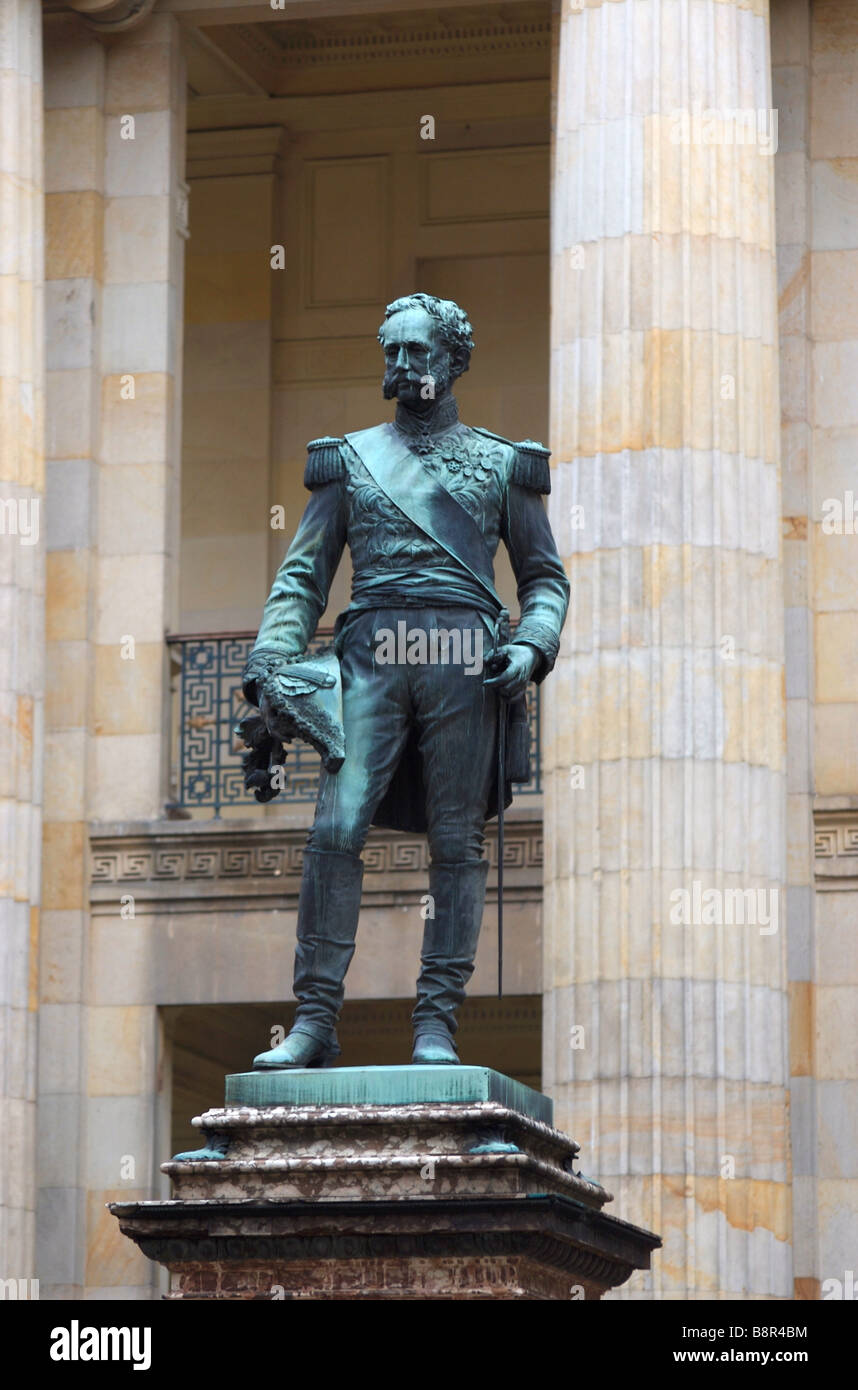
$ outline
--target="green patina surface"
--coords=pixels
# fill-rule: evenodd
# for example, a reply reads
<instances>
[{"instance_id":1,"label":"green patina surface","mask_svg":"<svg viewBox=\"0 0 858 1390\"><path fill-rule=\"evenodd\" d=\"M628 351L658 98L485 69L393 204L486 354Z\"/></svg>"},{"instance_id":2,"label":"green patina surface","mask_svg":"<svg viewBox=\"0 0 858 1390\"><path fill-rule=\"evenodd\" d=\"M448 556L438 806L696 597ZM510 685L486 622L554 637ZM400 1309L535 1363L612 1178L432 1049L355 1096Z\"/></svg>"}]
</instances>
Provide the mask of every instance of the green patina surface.
<instances>
[{"instance_id":1,"label":"green patina surface","mask_svg":"<svg viewBox=\"0 0 858 1390\"><path fill-rule=\"evenodd\" d=\"M273 584L241 683L246 699L260 711L237 726L248 750L243 762L246 787L263 803L283 789L284 746L298 736L322 754L324 769L315 816L303 858L293 988L297 1006L289 1038L257 1055L255 1066L273 1070L341 1056L335 1034L361 911L364 844L370 824L429 837L428 896L414 1014L416 1063L455 1062L453 1036L475 957L484 909L488 860L479 857L485 823L512 801L512 783L529 779L528 682L541 682L554 666L571 590L542 499L551 488L548 451L531 439L515 442L460 421L452 387L469 367L473 341L468 315L454 302L418 292L389 303L378 335L384 354L383 397L397 402L395 421L309 442L305 482L311 498ZM470 1081L486 1071L458 1068L396 1088L393 1081L341 1101L486 1100L484 1085ZM347 547L352 563L351 602L337 620L332 657L307 653ZM520 615L511 639L509 613L494 584L494 560L501 543L507 549L517 583ZM241 1098L283 1101L282 1082L254 1077L241 1080ZM499 1095L532 1114L524 1089L498 1077ZM330 1100L338 1083L324 1078L300 1098ZM350 1087L374 1072L351 1072ZM504 895L498 887L498 926Z\"/></svg>"},{"instance_id":2,"label":"green patina surface","mask_svg":"<svg viewBox=\"0 0 858 1390\"><path fill-rule=\"evenodd\" d=\"M467 1066L415 1066L404 1065L246 1072L226 1076L226 1105L272 1106L323 1105L351 1105L464 1104L491 1101L547 1124L553 1124L553 1102L546 1096L490 1068Z\"/></svg>"}]
</instances>

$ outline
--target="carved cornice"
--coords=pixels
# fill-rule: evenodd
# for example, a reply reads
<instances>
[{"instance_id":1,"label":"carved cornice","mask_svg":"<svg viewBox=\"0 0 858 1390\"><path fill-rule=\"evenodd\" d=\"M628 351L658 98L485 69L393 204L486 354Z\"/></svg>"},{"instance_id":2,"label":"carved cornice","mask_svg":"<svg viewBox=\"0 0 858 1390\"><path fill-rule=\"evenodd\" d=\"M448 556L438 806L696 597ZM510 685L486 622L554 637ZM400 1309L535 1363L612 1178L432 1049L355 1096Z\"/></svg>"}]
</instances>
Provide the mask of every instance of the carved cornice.
<instances>
[{"instance_id":1,"label":"carved cornice","mask_svg":"<svg viewBox=\"0 0 858 1390\"><path fill-rule=\"evenodd\" d=\"M823 890L841 889L858 890L858 804L841 807L815 807L814 812L814 864L817 887Z\"/></svg>"},{"instance_id":2,"label":"carved cornice","mask_svg":"<svg viewBox=\"0 0 858 1390\"><path fill-rule=\"evenodd\" d=\"M216 1261L232 1261L237 1273L241 1262L261 1261L280 1270L278 1282L289 1284L289 1266L309 1262L315 1270L324 1260L406 1259L489 1259L523 1255L547 1270L558 1270L567 1281L585 1284L589 1299L625 1282L635 1269L650 1269L652 1252L662 1243L655 1234L556 1194L472 1200L456 1198L329 1201L308 1203L240 1202L124 1202L108 1204L124 1235L135 1241L146 1255L178 1272L190 1264L211 1268ZM307 1268L300 1273L306 1283Z\"/></svg>"},{"instance_id":3,"label":"carved cornice","mask_svg":"<svg viewBox=\"0 0 858 1390\"><path fill-rule=\"evenodd\" d=\"M534 17L515 16L506 20L499 10L457 8L449 13L431 11L387 17L362 16L358 18L287 24L269 23L239 26L237 31L262 59L275 62L283 69L305 69L339 63L397 61L413 58L432 59L509 51L548 51L551 40L551 13Z\"/></svg>"},{"instance_id":4,"label":"carved cornice","mask_svg":"<svg viewBox=\"0 0 858 1390\"><path fill-rule=\"evenodd\" d=\"M351 80L361 84L423 86L471 79L469 65L493 58L523 76L546 75L551 45L551 12L548 5L530 3L519 5L457 6L448 10L426 10L294 19L287 23L278 20L211 26L200 30L204 37L247 71L270 95L283 96L335 89L344 70L351 69Z\"/></svg>"},{"instance_id":5,"label":"carved cornice","mask_svg":"<svg viewBox=\"0 0 858 1390\"><path fill-rule=\"evenodd\" d=\"M94 827L90 836L91 904L94 915L120 916L122 896L133 895L136 913L236 910L246 907L296 907L307 828L221 823L215 827L197 822L168 822L118 833ZM364 900L378 906L415 902L427 891L429 858L426 838L373 830L364 850ZM539 901L542 881L542 820L507 820L505 828L505 897L512 901ZM487 851L491 864L496 865L497 841L490 828L487 834ZM494 891L492 875L489 882L489 901Z\"/></svg>"}]
</instances>

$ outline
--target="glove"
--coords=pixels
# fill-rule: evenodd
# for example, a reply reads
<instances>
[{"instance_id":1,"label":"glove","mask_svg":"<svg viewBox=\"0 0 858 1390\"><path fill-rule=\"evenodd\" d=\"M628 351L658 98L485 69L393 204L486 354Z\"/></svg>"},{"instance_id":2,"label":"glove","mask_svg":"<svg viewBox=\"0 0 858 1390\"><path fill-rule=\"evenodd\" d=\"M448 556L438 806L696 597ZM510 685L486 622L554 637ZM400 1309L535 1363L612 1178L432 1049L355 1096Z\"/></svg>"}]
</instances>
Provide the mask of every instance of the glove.
<instances>
[{"instance_id":1,"label":"glove","mask_svg":"<svg viewBox=\"0 0 858 1390\"><path fill-rule=\"evenodd\" d=\"M250 715L236 725L234 732L243 742L248 750L242 757L242 767L245 789L252 792L259 803L267 803L278 795L283 786L275 785L273 775L276 768L285 764L286 752L281 741L269 733L264 718L260 715Z\"/></svg>"},{"instance_id":2,"label":"glove","mask_svg":"<svg viewBox=\"0 0 858 1390\"><path fill-rule=\"evenodd\" d=\"M499 647L487 663L487 669L492 673L491 678L484 681L486 686L495 688L504 699L511 700L523 693L536 668L539 656L535 648L526 643L511 643Z\"/></svg>"}]
</instances>

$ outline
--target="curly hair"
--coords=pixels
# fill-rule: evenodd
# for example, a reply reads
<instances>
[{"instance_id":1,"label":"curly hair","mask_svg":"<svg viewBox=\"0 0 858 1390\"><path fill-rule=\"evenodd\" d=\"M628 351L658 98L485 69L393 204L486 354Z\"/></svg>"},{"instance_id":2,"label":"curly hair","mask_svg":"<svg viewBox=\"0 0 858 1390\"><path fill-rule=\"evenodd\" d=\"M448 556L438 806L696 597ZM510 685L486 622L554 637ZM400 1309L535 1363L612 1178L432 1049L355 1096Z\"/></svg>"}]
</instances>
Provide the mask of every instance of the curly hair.
<instances>
[{"instance_id":1,"label":"curly hair","mask_svg":"<svg viewBox=\"0 0 858 1390\"><path fill-rule=\"evenodd\" d=\"M441 339L447 349L457 357L461 372L467 371L474 344L471 325L465 312L455 302L420 292L415 292L392 301L386 308L384 318L385 322L396 313L409 309L422 308L439 323ZM378 335L381 342L381 328Z\"/></svg>"}]
</instances>

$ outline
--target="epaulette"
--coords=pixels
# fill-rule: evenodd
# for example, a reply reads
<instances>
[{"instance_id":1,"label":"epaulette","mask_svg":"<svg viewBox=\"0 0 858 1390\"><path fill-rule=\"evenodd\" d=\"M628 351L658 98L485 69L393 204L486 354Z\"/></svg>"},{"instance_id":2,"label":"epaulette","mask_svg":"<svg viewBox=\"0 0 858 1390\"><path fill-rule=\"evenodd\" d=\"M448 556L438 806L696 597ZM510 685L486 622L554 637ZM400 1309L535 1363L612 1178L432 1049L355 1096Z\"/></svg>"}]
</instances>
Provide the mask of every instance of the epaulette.
<instances>
[{"instance_id":1,"label":"epaulette","mask_svg":"<svg viewBox=\"0 0 858 1390\"><path fill-rule=\"evenodd\" d=\"M342 479L345 475L345 467L339 447L344 443L343 439L327 436L308 442L308 454L304 477L304 485L309 491L330 482Z\"/></svg>"},{"instance_id":2,"label":"epaulette","mask_svg":"<svg viewBox=\"0 0 858 1390\"><path fill-rule=\"evenodd\" d=\"M542 494L549 494L551 489L549 463L550 451L539 443L531 440L525 440L514 444L515 456L510 480L519 485Z\"/></svg>"},{"instance_id":3,"label":"epaulette","mask_svg":"<svg viewBox=\"0 0 858 1390\"><path fill-rule=\"evenodd\" d=\"M513 463L510 474L510 481L531 490L544 494L550 493L550 470L548 462L551 452L539 443L531 440L514 442L483 428L474 427L479 433L503 443L514 451Z\"/></svg>"}]
</instances>

